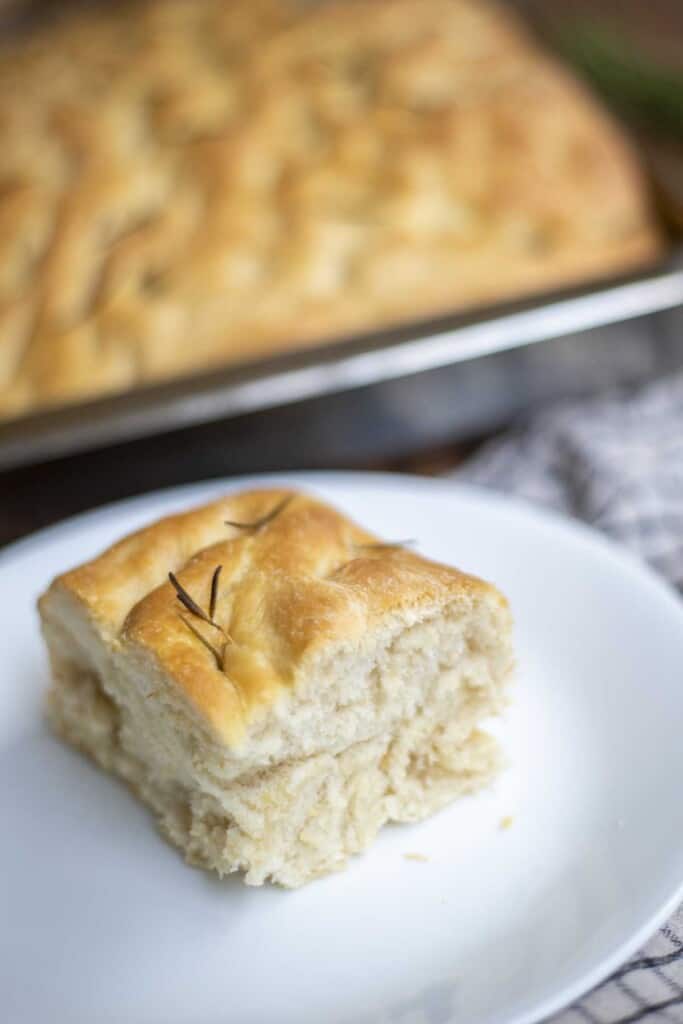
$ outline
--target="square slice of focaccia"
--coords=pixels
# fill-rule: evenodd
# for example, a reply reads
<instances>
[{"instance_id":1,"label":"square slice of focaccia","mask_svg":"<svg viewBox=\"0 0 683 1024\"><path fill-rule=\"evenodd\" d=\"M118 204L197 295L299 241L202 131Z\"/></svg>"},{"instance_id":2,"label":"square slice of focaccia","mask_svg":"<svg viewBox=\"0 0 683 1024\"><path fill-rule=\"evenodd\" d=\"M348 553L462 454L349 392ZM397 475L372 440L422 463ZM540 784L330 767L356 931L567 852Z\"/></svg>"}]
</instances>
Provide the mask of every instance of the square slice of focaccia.
<instances>
[{"instance_id":1,"label":"square slice of focaccia","mask_svg":"<svg viewBox=\"0 0 683 1024\"><path fill-rule=\"evenodd\" d=\"M248 885L270 880L292 888L345 865L349 855L365 850L385 822L418 821L491 780L499 765L496 744L480 727L481 721L503 707L512 663L510 614L505 598L490 584L373 536L331 507L307 495L281 490L255 490L230 495L187 513L171 516L120 541L95 559L57 578L38 602L54 678L48 701L51 724L64 740L88 753L106 770L126 780L156 814L162 830L193 863L224 874L241 870Z\"/></svg>"}]
</instances>

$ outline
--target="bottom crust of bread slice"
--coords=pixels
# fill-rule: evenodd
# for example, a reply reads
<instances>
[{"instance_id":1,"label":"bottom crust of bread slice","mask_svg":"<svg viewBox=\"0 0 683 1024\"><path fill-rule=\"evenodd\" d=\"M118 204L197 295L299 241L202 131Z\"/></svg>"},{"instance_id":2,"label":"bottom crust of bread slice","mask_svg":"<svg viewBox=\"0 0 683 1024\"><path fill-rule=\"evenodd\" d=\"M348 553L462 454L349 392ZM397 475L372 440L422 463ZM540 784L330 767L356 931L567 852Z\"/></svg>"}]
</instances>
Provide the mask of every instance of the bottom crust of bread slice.
<instances>
[{"instance_id":1,"label":"bottom crust of bread slice","mask_svg":"<svg viewBox=\"0 0 683 1024\"><path fill-rule=\"evenodd\" d=\"M155 813L162 830L194 864L225 874L241 870L248 885L270 880L291 888L344 866L349 856L368 848L383 823L422 820L457 797L487 784L501 765L496 744L479 726L504 706L512 666L511 619L506 600L494 586L376 538L327 505L299 492L265 490L240 493L157 523L122 540L94 560L57 578L38 602L53 675L47 710L53 727L64 740L89 754L102 768L126 780Z\"/></svg>"}]
</instances>

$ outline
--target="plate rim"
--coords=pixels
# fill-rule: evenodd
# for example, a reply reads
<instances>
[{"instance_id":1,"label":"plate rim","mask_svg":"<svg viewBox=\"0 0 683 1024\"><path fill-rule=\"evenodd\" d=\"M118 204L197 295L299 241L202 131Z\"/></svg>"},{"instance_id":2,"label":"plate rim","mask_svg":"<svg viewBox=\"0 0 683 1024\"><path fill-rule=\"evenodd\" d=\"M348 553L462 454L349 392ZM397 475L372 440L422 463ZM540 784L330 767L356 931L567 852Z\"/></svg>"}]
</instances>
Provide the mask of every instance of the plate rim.
<instances>
[{"instance_id":1,"label":"plate rim","mask_svg":"<svg viewBox=\"0 0 683 1024\"><path fill-rule=\"evenodd\" d=\"M593 526L568 514L522 496L454 477L424 476L417 473L367 470L335 470L307 469L259 472L253 474L225 475L159 488L96 505L39 528L0 547L0 567L37 544L66 536L87 520L98 523L120 512L144 507L148 502L180 500L197 492L197 502L209 500L212 493L229 492L245 486L315 487L316 480L328 484L372 486L377 485L400 488L408 484L426 491L454 492L457 497L484 502L488 505L507 504L516 514L534 518L559 530L581 536L585 542L640 576L646 584L665 593L682 612L683 603L675 587L629 549Z\"/></svg>"},{"instance_id":2,"label":"plate rim","mask_svg":"<svg viewBox=\"0 0 683 1024\"><path fill-rule=\"evenodd\" d=\"M81 512L35 531L0 549L0 569L37 547L66 539L84 525L105 523L122 512L142 510L151 502L173 503L187 498L189 507L224 489L230 491L246 486L283 485L315 488L316 482L334 487L387 487L399 489L416 488L426 492L481 502L489 506L505 506L517 515L542 522L559 532L577 539L585 546L634 575L641 584L658 593L683 620L683 603L675 588L630 550L586 523L524 498L451 477L427 477L409 473L343 470L294 470L212 478L150 491L109 502ZM640 927L604 955L588 970L578 970L574 979L552 995L506 1020L506 1024L539 1024L547 1018L569 1007L608 978L644 944L683 902L683 853L682 849L679 882L670 895L649 912ZM453 1017L448 1024L459 1024Z\"/></svg>"}]
</instances>

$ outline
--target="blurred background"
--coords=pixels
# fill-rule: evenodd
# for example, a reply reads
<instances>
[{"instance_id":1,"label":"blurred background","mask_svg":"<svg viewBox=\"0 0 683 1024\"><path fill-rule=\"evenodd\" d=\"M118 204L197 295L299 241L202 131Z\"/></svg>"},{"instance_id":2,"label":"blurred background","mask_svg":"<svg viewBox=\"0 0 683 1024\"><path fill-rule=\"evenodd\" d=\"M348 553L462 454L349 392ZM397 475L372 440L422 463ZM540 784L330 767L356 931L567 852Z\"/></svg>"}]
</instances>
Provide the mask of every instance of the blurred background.
<instances>
[{"instance_id":1,"label":"blurred background","mask_svg":"<svg viewBox=\"0 0 683 1024\"><path fill-rule=\"evenodd\" d=\"M351 0L346 14L320 15L326 6L198 0L137 3L0 0L0 544L82 509L151 489L216 476L298 468L370 468L437 473L454 469L483 442L561 400L631 388L673 375L683 367L683 9L678 0L511 0L493 7L482 0L434 0L438 25L405 0L376 0L370 17ZM298 134L302 109L308 119L305 146ZM380 172L368 155L384 151ZM54 135L69 156L55 156Z\"/></svg>"}]
</instances>

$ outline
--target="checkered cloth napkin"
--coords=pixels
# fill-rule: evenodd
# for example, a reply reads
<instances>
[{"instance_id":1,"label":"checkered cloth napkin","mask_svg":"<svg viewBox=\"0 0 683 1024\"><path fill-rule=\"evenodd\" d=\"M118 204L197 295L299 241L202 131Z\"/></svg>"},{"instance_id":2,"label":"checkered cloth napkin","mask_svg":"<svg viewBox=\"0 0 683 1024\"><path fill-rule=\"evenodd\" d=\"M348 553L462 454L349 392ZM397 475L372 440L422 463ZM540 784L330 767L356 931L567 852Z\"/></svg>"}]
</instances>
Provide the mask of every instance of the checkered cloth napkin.
<instances>
[{"instance_id":1,"label":"checkered cloth napkin","mask_svg":"<svg viewBox=\"0 0 683 1024\"><path fill-rule=\"evenodd\" d=\"M635 394L565 405L539 415L529 426L488 445L458 472L459 479L512 493L582 519L626 545L683 592L683 375ZM683 906L649 943L613 976L573 1006L552 1019L552 1024L665 1024L683 1024Z\"/></svg>"}]
</instances>

